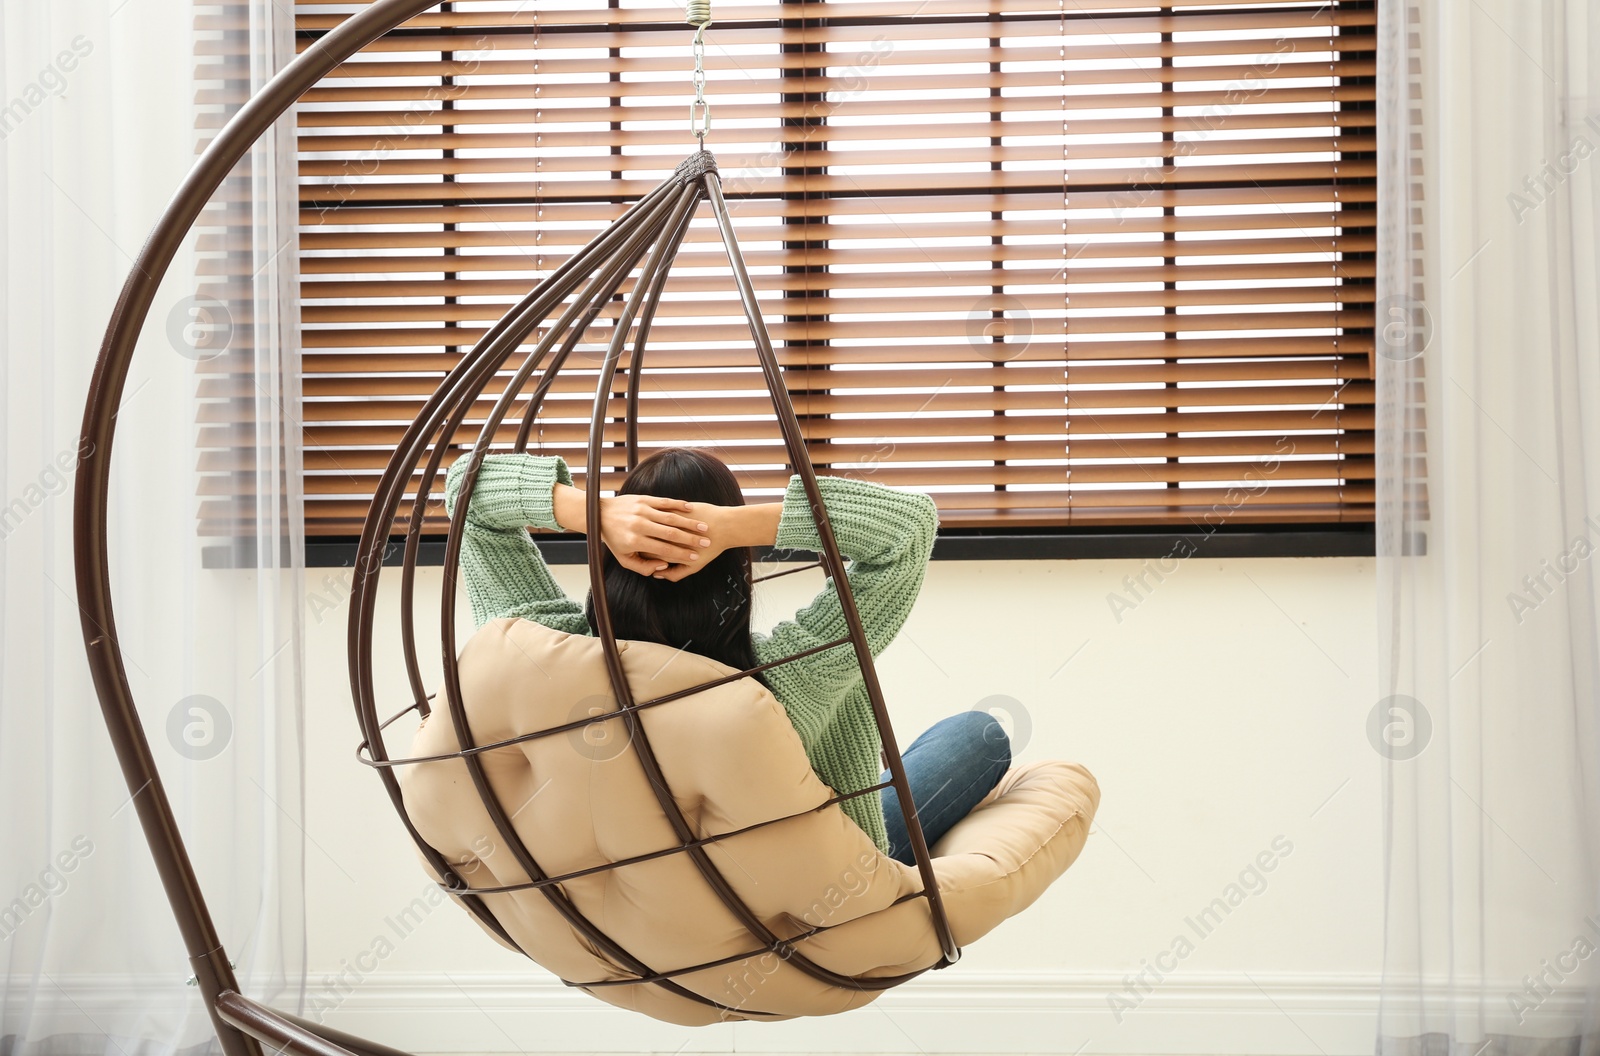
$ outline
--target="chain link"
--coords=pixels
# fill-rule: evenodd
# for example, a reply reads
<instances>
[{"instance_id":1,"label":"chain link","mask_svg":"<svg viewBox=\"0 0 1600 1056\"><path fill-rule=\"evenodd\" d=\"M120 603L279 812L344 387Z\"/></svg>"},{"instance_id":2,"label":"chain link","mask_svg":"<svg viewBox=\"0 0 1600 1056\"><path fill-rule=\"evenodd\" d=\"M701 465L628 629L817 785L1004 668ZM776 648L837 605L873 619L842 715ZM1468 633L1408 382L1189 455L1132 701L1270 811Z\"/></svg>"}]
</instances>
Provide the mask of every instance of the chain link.
<instances>
[{"instance_id":1,"label":"chain link","mask_svg":"<svg viewBox=\"0 0 1600 1056\"><path fill-rule=\"evenodd\" d=\"M693 82L695 97L690 106L690 128L699 143L700 149L704 150L704 139L710 128L710 106L704 95L705 75L703 62L704 52L704 35L706 27L710 24L708 11L707 20L698 25L693 43L693 55L694 61Z\"/></svg>"}]
</instances>

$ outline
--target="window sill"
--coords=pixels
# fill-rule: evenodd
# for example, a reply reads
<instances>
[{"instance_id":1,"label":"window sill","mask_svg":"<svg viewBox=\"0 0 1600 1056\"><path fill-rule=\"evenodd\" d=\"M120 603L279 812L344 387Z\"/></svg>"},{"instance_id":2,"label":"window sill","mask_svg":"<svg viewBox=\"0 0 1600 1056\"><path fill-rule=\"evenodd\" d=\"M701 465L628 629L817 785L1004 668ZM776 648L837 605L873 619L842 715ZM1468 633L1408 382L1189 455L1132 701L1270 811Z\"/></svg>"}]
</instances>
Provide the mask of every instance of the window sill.
<instances>
[{"instance_id":1,"label":"window sill","mask_svg":"<svg viewBox=\"0 0 1600 1056\"><path fill-rule=\"evenodd\" d=\"M1304 527L1219 529L1211 533L1132 528L1097 531L1066 529L949 529L940 531L932 555L932 560L1064 560L1155 559L1198 556L1219 558L1282 557L1374 557L1376 531L1371 523L1313 528ZM306 566L314 568L351 567L354 563L358 541L352 537L319 537L306 540ZM586 539L574 534L541 533L537 536L543 557L550 565L586 564ZM255 563L252 544L239 549L224 545L204 547L203 562L206 568L252 567ZM443 537L424 537L417 562L421 566L438 566L443 564L445 545ZM809 560L807 551L779 551L769 547L757 547L757 560ZM392 544L384 565L398 566L403 549L398 541Z\"/></svg>"}]
</instances>

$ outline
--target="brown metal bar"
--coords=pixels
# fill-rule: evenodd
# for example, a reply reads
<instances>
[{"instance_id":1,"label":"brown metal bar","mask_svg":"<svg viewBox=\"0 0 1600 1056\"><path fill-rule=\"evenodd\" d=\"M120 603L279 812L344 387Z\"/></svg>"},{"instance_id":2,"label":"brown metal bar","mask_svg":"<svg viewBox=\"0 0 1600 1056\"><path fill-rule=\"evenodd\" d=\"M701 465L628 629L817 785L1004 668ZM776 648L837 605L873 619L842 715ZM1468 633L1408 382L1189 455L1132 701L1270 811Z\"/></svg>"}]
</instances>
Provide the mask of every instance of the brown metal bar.
<instances>
[{"instance_id":1,"label":"brown metal bar","mask_svg":"<svg viewBox=\"0 0 1600 1056\"><path fill-rule=\"evenodd\" d=\"M604 258L638 221L632 214L607 228L498 320L436 390L435 398L446 392L459 408L439 430L439 438L418 489L407 531L402 583L403 653L414 695L421 695L421 679L413 637L409 632L413 623L411 602L414 573L426 511L426 502L445 450L483 388L530 332L575 288L595 260ZM429 412L436 400L428 401L413 426L427 422L427 428L408 431L398 449L394 468L410 469L417 457L413 453L424 441L438 415ZM392 480L386 472L379 484L373 500L391 518L411 475L398 472ZM665 193L665 185L645 196L638 204L644 216ZM375 553L361 552L356 563L358 570L382 565ZM542 346L528 357L533 366L541 359L547 346ZM392 503L388 501L390 490L397 487ZM404 460L398 459L398 451L408 452ZM374 537L374 545L382 542L382 537Z\"/></svg>"},{"instance_id":2,"label":"brown metal bar","mask_svg":"<svg viewBox=\"0 0 1600 1056\"><path fill-rule=\"evenodd\" d=\"M793 568L779 571L760 576L752 577L752 583L758 583L814 568L822 567L822 561L815 561Z\"/></svg>"},{"instance_id":3,"label":"brown metal bar","mask_svg":"<svg viewBox=\"0 0 1600 1056\"><path fill-rule=\"evenodd\" d=\"M731 681L850 641L849 636L744 670L724 680ZM417 712L424 718L431 713L430 703L437 694L418 695L415 701L378 724L380 732L410 713ZM454 756L448 755L402 759L387 759L382 763L371 762L366 753L368 742L364 740L357 745L356 756L363 765L374 766L404 765L412 762L443 761ZM820 567L822 562L818 561L752 578L752 584ZM421 523L414 510L414 518L407 535L408 552L412 551L411 540L420 539ZM639 707L653 706L687 694L680 692L642 702ZM527 738L519 737L474 749L485 750L517 743ZM407 600L406 596L414 585L414 576L402 580L402 600ZM414 646L407 644L408 675L415 666ZM430 458L430 472L437 472L436 459ZM584 722L603 720L609 716L588 717ZM556 731L538 731L530 736L534 738ZM406 560L415 565L417 556L413 553Z\"/></svg>"},{"instance_id":4,"label":"brown metal bar","mask_svg":"<svg viewBox=\"0 0 1600 1056\"><path fill-rule=\"evenodd\" d=\"M943 905L915 805L909 787L864 628L850 588L843 561L790 399L761 315L759 304L741 256L715 170L704 176L707 192L734 275L789 455L792 471L801 476L824 552L825 566L835 582L837 595L856 650L858 663L872 706L922 882L929 898L935 929L944 953L939 968L955 963L960 957Z\"/></svg>"},{"instance_id":5,"label":"brown metal bar","mask_svg":"<svg viewBox=\"0 0 1600 1056\"><path fill-rule=\"evenodd\" d=\"M301 1056L362 1056L379 1052L394 1053L398 1051L380 1047L375 1050L364 1043L360 1049L347 1048L314 1031L303 1021L294 1021L285 1015L249 999L235 991L229 990L218 994L215 1000L216 1015L224 1022L255 1041L272 1046L275 1056L286 1052Z\"/></svg>"},{"instance_id":6,"label":"brown metal bar","mask_svg":"<svg viewBox=\"0 0 1600 1056\"><path fill-rule=\"evenodd\" d=\"M488 450L489 444L532 367L526 363L518 375L509 383L487 419L461 484L462 491L446 549L445 572L441 610L442 652L447 705L459 742L465 750L474 744L462 702L454 634L455 579L466 509L460 502L470 500L476 472ZM652 209L640 227L602 268L582 297L570 307L540 346L547 347L583 314L586 328L641 256L648 235L659 234L664 207ZM546 875L514 829L502 805L495 799L478 755L461 756L495 828L523 871L536 881ZM654 972L584 917L562 891L549 887L540 889L559 914L596 946L640 976ZM698 199L698 184L677 174L669 182L676 192L671 207L672 218L692 210ZM583 331L574 328L542 381L526 414L537 414L537 403ZM729 1012L738 1011L664 979L658 984L679 996ZM626 327L617 327L608 361L626 337ZM660 237L650 257L658 265L664 250L666 236ZM646 215L636 207L630 214ZM591 514L593 523L598 524L598 514ZM675 226L669 219L666 231ZM590 493L598 498L598 488Z\"/></svg>"},{"instance_id":7,"label":"brown metal bar","mask_svg":"<svg viewBox=\"0 0 1600 1056\"><path fill-rule=\"evenodd\" d=\"M88 663L109 735L137 815L179 929L202 997L226 1056L261 1056L258 1042L223 1019L216 1006L219 994L239 989L195 875L134 702L116 632L107 543L109 484L116 417L136 344L157 290L184 238L216 190L250 148L303 93L344 60L384 33L431 6L434 0L376 0L302 52L238 110L202 153L147 238L126 278L102 341L86 399L74 493L74 545L77 598Z\"/></svg>"},{"instance_id":8,"label":"brown metal bar","mask_svg":"<svg viewBox=\"0 0 1600 1056\"><path fill-rule=\"evenodd\" d=\"M362 1038L278 1009L267 1008L248 998L239 998L256 1006L277 1019L307 1031L358 1056L410 1056L403 1051ZM231 1007L237 1004L231 1000L226 1003Z\"/></svg>"},{"instance_id":9,"label":"brown metal bar","mask_svg":"<svg viewBox=\"0 0 1600 1056\"><path fill-rule=\"evenodd\" d=\"M630 473L639 463L638 439L639 399L644 359L649 333L668 275L694 216L692 211L685 214L669 240L669 255L652 277L639 318L638 331L629 365L625 449L626 468Z\"/></svg>"},{"instance_id":10,"label":"brown metal bar","mask_svg":"<svg viewBox=\"0 0 1600 1056\"><path fill-rule=\"evenodd\" d=\"M523 301L528 310L494 335L487 335L481 345L486 365L469 382L467 394L459 400L457 410L445 435L453 435L472 400L505 357L510 354L532 328L581 281L586 269L564 267ZM357 707L376 751L382 751L381 731L371 731L369 723L375 720L375 706L371 694L370 643L377 574L381 566L358 559L359 604L352 604L352 667L356 685ZM667 199L664 187L649 195L624 218L597 237L586 250L584 263L606 260L621 247L625 251L636 242L632 229L645 225L640 218L648 218L660 203ZM401 498L409 472L400 472L411 464L411 459L401 459L397 454L384 478L390 488L382 489L382 512L375 506L366 526L360 554L369 554L378 542L378 527L389 522L394 506ZM397 809L418 847L440 874L462 886L457 875L438 853L421 838L406 815L396 782L385 769L385 780ZM517 946L477 896L463 896L463 902L510 945ZM529 356L519 376L523 379L548 351L552 341L561 334L559 329ZM419 416L407 436L420 438L437 418L437 414ZM570 324L585 302L581 299L563 315L563 322ZM453 636L446 635L445 654L453 664ZM590 935L602 946L613 946L606 937L596 931ZM626 270L610 265L618 283ZM564 358L574 342L569 341L558 357L557 363ZM470 474L466 495L470 501ZM414 509L413 532L417 520ZM699 995L685 994L697 1000ZM475 473L476 463L469 469Z\"/></svg>"},{"instance_id":11,"label":"brown metal bar","mask_svg":"<svg viewBox=\"0 0 1600 1056\"><path fill-rule=\"evenodd\" d=\"M684 214L678 228L674 228L668 238L668 257L658 270L641 315L643 326L635 351L635 363L642 357L642 345L657 304L661 287L693 215L692 209ZM526 451L537 412L548 386L554 382L558 367L553 364L546 378L525 411L514 442L513 450L520 453ZM636 405L632 402L628 413L630 436L636 435ZM656 190L662 191L674 184L680 173L676 171L674 177L664 182ZM597 312L603 306L595 305Z\"/></svg>"},{"instance_id":12,"label":"brown metal bar","mask_svg":"<svg viewBox=\"0 0 1600 1056\"><path fill-rule=\"evenodd\" d=\"M813 962L788 942L769 930L737 894L701 847L695 846L693 833L670 791L643 726L631 707L632 693L612 627L604 580L603 549L591 544L588 551L594 617L610 677L635 756L643 767L662 811L690 859L730 912L766 947L803 972L830 985L866 989L888 988L921 973L866 979L842 975ZM596 388L595 405L591 415L587 470L590 483L599 482L606 410L626 328L621 327L609 350ZM686 161L685 166L693 165L708 196L719 192L714 159L703 149ZM586 494L588 525L600 524L599 488L592 485ZM759 331L758 343L767 336L758 314L750 314L751 304L746 304L752 331ZM866 647L858 616L852 629L859 655ZM718 217L727 244L728 234L725 206ZM776 364L767 340L765 353L775 372ZM737 249L728 242L729 256L737 260ZM790 452L805 450L802 442ZM740 294L746 294L748 276ZM769 389L775 376L768 374ZM781 389L781 375L775 379Z\"/></svg>"},{"instance_id":13,"label":"brown metal bar","mask_svg":"<svg viewBox=\"0 0 1600 1056\"><path fill-rule=\"evenodd\" d=\"M426 518L428 497L445 453L477 398L509 353L519 346L530 330L546 317L549 311L537 312L530 307L516 314L504 316L486 338L492 347L503 348L505 355L486 357L486 363L493 363L494 370L475 370L471 391L460 398L456 411L440 429L417 489L406 533L406 557L403 564L401 589L403 650L408 674L414 693L420 696L423 690L415 646L413 609L415 568ZM570 281L557 284L564 296L577 282L582 270L573 268ZM541 348L530 355L525 365L529 370L541 360L545 350ZM554 298L541 286L540 291L548 294L537 302L554 307ZM614 235L619 237L628 230L626 226L617 225ZM397 478L402 499L407 478ZM586 247L586 258L591 252L598 256L598 249L591 251ZM597 239L600 246L607 244Z\"/></svg>"},{"instance_id":14,"label":"brown metal bar","mask_svg":"<svg viewBox=\"0 0 1600 1056\"><path fill-rule=\"evenodd\" d=\"M609 256L644 215L666 194L665 186L643 197L641 213L631 214L600 233L501 319L451 372L408 429L377 489L358 551L352 588L349 657L353 702L368 745L375 754L387 754L377 725L371 666L377 583L382 567L378 556L418 451L441 414L456 408L439 441L442 447L452 435L478 393L534 327L583 281L590 267ZM403 825L428 864L445 879L460 881L453 865L422 838L406 813L398 781L386 770L381 771L384 786ZM490 910L475 896L463 896L463 905L486 927L513 947L517 946ZM528 357L536 364L549 349L546 341ZM414 508L408 539L420 532L419 516ZM408 542L407 560L414 563L417 546ZM413 651L405 657L409 668L416 669L416 659Z\"/></svg>"}]
</instances>

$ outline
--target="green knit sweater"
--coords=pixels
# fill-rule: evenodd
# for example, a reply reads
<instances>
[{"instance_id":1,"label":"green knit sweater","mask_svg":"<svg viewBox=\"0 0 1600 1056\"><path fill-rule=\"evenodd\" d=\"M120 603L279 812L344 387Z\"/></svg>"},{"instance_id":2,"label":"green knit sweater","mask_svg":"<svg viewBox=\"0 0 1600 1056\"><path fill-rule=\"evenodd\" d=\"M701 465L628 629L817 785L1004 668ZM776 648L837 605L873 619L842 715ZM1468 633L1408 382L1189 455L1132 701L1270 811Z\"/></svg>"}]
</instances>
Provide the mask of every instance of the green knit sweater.
<instances>
[{"instance_id":1,"label":"green knit sweater","mask_svg":"<svg viewBox=\"0 0 1600 1056\"><path fill-rule=\"evenodd\" d=\"M561 455L493 454L486 456L477 476L464 530L460 564L476 626L506 616L530 619L565 633L592 634L582 602L569 598L556 583L525 526L560 529L553 515L552 494L554 483L572 484L570 470ZM842 554L851 560L845 570L874 658L891 642L908 617L922 585L940 519L931 497L856 479L818 475L818 485ZM839 794L878 783L881 742L853 647L847 642L763 672L800 736L815 773ZM769 635L751 634L757 663L768 663L849 634L832 576L828 576L823 590L791 620L780 622ZM775 544L778 548L821 552L822 546L800 476L794 473L787 484ZM886 853L889 849L879 793L869 793L842 801L841 807ZM446 477L446 509L452 516L468 456L454 462Z\"/></svg>"}]
</instances>

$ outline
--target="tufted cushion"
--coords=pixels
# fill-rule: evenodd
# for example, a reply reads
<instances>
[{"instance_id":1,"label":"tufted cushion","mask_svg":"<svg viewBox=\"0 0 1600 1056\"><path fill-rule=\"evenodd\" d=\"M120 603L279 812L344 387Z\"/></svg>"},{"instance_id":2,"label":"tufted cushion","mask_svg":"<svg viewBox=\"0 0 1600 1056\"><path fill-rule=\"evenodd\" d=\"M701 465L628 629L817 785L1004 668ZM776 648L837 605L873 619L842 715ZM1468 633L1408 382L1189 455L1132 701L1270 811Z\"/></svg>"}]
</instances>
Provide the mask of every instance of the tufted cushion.
<instances>
[{"instance_id":1,"label":"tufted cushion","mask_svg":"<svg viewBox=\"0 0 1600 1056\"><path fill-rule=\"evenodd\" d=\"M797 733L770 690L746 677L637 712L672 794L697 839L799 812L802 816L705 845L706 855L767 928L785 939L821 924L829 927L798 944L805 956L832 971L854 976L889 976L927 968L941 957L926 898L894 902L921 889L918 871L887 857L836 805L812 810L834 794L812 771ZM567 881L559 885L580 913L651 971L664 971L757 950L756 955L675 977L677 985L738 1010L728 1013L653 983L588 988L598 998L666 1021L689 1025L839 1013L871 1002L882 990L830 986L766 950L718 899L687 854L677 853ZM482 754L487 781L541 870L550 877L678 845L620 717ZM1015 765L991 794L929 850L955 938L964 947L1031 904L1078 857L1100 797L1096 780L1083 766L1061 760ZM472 737L481 745L616 709L599 638L562 633L529 620L499 619L484 625L465 646L458 661ZM449 760L399 768L405 807L420 835L447 858L473 887L513 885L530 879L495 832L462 760ZM573 929L540 890L484 895L485 904L528 956L570 983L635 977ZM637 702L735 673L717 661L654 643L622 641L620 657ZM438 709L420 726L409 755L437 755L460 749L440 688Z\"/></svg>"}]
</instances>

